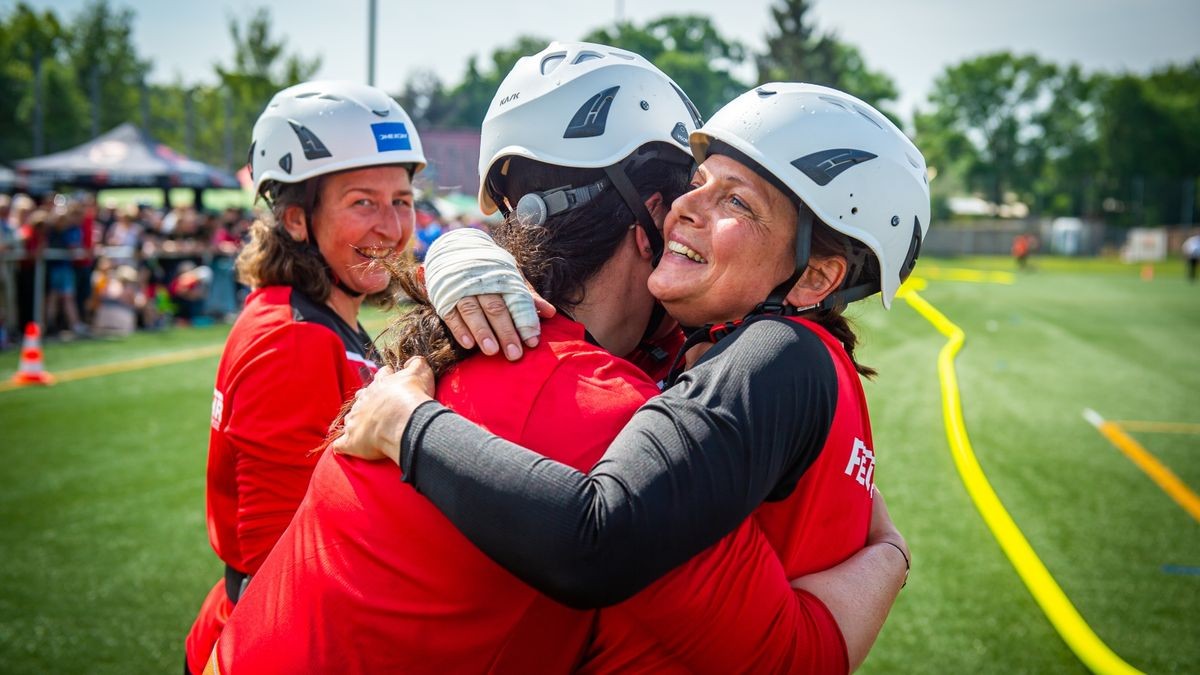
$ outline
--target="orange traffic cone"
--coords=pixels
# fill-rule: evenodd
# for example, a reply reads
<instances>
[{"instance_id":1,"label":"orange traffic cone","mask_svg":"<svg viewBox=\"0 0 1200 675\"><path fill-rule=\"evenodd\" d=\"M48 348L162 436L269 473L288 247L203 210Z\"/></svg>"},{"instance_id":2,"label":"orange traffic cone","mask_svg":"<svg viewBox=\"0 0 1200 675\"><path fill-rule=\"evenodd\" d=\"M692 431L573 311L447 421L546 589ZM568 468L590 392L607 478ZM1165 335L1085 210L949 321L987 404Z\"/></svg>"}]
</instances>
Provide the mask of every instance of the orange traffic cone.
<instances>
[{"instance_id":1,"label":"orange traffic cone","mask_svg":"<svg viewBox=\"0 0 1200 675\"><path fill-rule=\"evenodd\" d=\"M12 378L13 383L19 385L30 385L34 384L49 385L54 383L54 377L43 369L43 354L40 344L40 330L36 322L31 322L27 324L22 345L19 369Z\"/></svg>"}]
</instances>

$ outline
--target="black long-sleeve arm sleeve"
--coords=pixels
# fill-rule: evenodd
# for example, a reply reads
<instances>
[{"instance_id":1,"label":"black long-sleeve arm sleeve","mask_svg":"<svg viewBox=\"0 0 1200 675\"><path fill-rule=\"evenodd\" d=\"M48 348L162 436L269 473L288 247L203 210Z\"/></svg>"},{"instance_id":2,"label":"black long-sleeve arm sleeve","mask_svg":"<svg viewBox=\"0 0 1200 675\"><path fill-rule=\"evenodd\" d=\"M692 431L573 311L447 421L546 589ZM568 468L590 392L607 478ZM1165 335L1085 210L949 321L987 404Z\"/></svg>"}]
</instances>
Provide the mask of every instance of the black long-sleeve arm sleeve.
<instances>
[{"instance_id":1,"label":"black long-sleeve arm sleeve","mask_svg":"<svg viewBox=\"0 0 1200 675\"><path fill-rule=\"evenodd\" d=\"M626 599L733 530L764 500L786 496L821 450L833 419L838 381L830 355L819 339L803 326L791 321L773 319L750 322L711 349L676 385L640 408L590 472L583 473L493 435L433 401L417 408L402 438L401 465L406 479L433 502L474 544L524 581L566 605L583 608L607 606Z\"/></svg>"}]
</instances>

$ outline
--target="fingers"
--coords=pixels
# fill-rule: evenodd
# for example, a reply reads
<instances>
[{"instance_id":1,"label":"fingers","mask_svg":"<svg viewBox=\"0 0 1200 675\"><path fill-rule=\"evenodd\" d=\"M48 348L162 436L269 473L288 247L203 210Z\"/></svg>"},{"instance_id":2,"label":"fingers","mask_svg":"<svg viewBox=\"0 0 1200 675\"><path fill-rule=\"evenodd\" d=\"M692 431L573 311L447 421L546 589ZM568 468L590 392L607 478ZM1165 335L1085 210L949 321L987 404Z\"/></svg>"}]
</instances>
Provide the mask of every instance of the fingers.
<instances>
[{"instance_id":1,"label":"fingers","mask_svg":"<svg viewBox=\"0 0 1200 675\"><path fill-rule=\"evenodd\" d=\"M511 361L519 359L522 354L521 339L514 324L508 306L501 294L488 294L479 296L479 301L487 320L504 349L505 356Z\"/></svg>"},{"instance_id":2,"label":"fingers","mask_svg":"<svg viewBox=\"0 0 1200 675\"><path fill-rule=\"evenodd\" d=\"M551 318L556 314L556 310L555 306L546 300L530 287L530 292L533 298L536 311L541 318Z\"/></svg>"},{"instance_id":3,"label":"fingers","mask_svg":"<svg viewBox=\"0 0 1200 675\"><path fill-rule=\"evenodd\" d=\"M499 345L480 304L478 296L471 296L459 300L455 306L455 310L443 318L458 342L465 348L469 349L478 344L484 354L491 355L498 352Z\"/></svg>"},{"instance_id":4,"label":"fingers","mask_svg":"<svg viewBox=\"0 0 1200 675\"><path fill-rule=\"evenodd\" d=\"M434 396L436 388L436 382L433 370L429 365L426 359L415 355L406 361L403 368L403 372L407 375L412 377L416 383L423 389L425 394L431 398Z\"/></svg>"}]
</instances>

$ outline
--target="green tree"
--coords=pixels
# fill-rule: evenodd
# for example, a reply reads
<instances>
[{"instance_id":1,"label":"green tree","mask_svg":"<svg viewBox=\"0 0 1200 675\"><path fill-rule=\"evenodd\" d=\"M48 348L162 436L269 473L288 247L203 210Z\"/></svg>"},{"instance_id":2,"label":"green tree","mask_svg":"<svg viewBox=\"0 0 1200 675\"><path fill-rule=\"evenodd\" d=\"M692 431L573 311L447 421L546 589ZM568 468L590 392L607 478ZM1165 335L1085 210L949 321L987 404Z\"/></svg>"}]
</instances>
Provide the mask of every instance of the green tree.
<instances>
[{"instance_id":1,"label":"green tree","mask_svg":"<svg viewBox=\"0 0 1200 675\"><path fill-rule=\"evenodd\" d=\"M490 56L490 63L482 71L477 64L478 58L474 56L468 61L462 81L450 90L449 101L443 110L440 121L429 119L434 127L479 129L493 97L501 82L521 57L539 52L550 42L546 39L530 36L518 36L511 44L497 48Z\"/></svg>"},{"instance_id":2,"label":"green tree","mask_svg":"<svg viewBox=\"0 0 1200 675\"><path fill-rule=\"evenodd\" d=\"M231 64L215 66L220 85L218 89L197 88L192 92L193 104L206 113L215 113L214 117L196 117L200 120L224 120L215 124L204 125L204 132L197 132L204 157L222 157L217 163L224 165L224 124L230 124L234 143L233 162L238 167L245 161L245 149L249 147L253 124L273 95L285 87L311 79L321 65L319 57L308 59L287 52L286 39L272 36L270 11L261 7L242 26L233 18L228 24L234 52ZM227 104L222 96L230 96Z\"/></svg>"},{"instance_id":3,"label":"green tree","mask_svg":"<svg viewBox=\"0 0 1200 675\"><path fill-rule=\"evenodd\" d=\"M1099 134L1104 140L1101 163L1105 173L1105 194L1116 207L1114 215L1117 221L1137 225L1195 221L1195 178L1200 175L1200 63L1200 58L1187 64L1167 66L1144 77L1127 74L1108 78L1100 88Z\"/></svg>"},{"instance_id":4,"label":"green tree","mask_svg":"<svg viewBox=\"0 0 1200 675\"><path fill-rule=\"evenodd\" d=\"M0 157L11 160L27 157L38 152L49 152L63 149L78 141L85 117L86 104L77 88L73 72L60 59L66 38L66 30L52 9L39 13L24 3L19 3L3 23L3 38L4 60L0 67L0 78L12 86L0 107ZM37 95L40 91L41 135L45 145L36 148L35 139L39 115Z\"/></svg>"},{"instance_id":5,"label":"green tree","mask_svg":"<svg viewBox=\"0 0 1200 675\"><path fill-rule=\"evenodd\" d=\"M85 6L71 23L65 43L67 63L75 75L79 91L87 100L89 124L80 130L82 136L78 142L128 121L140 121L139 109L142 83L150 69L150 63L139 58L132 40L134 13L128 9L113 11L106 0L97 0ZM95 130L90 122L93 117L97 122Z\"/></svg>"},{"instance_id":6,"label":"green tree","mask_svg":"<svg viewBox=\"0 0 1200 675\"><path fill-rule=\"evenodd\" d=\"M1011 192L1024 196L1032 191L1034 178L1043 167L1044 155L1038 119L1045 114L1054 99L1050 86L1057 73L1056 67L1042 62L1032 56L1014 56L1006 51L970 59L950 67L936 79L929 99L933 110L915 115L918 143L925 153L928 161L939 173L948 170L957 171L970 189L982 191L993 203L1003 203L1006 195Z\"/></svg>"},{"instance_id":7,"label":"green tree","mask_svg":"<svg viewBox=\"0 0 1200 675\"><path fill-rule=\"evenodd\" d=\"M766 35L767 51L756 58L759 82L782 81L800 81L823 85L845 91L887 112L885 102L896 99L898 92L893 81L884 73L869 69L857 48L841 41L832 33L819 33L806 15L811 7L807 0L782 0L770 10L775 27Z\"/></svg>"},{"instance_id":8,"label":"green tree","mask_svg":"<svg viewBox=\"0 0 1200 675\"><path fill-rule=\"evenodd\" d=\"M455 101L439 77L431 70L420 69L415 71L407 78L403 89L396 99L410 116L418 129L427 129L443 126L453 113L456 107Z\"/></svg>"}]
</instances>

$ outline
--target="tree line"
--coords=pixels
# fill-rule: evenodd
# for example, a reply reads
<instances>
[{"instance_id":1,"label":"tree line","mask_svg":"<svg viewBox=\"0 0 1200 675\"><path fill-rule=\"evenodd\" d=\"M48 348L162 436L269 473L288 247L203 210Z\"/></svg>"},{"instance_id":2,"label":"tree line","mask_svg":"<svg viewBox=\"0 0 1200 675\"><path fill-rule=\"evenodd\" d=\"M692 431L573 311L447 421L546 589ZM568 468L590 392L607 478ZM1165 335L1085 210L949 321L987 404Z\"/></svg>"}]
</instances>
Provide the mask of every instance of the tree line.
<instances>
[{"instance_id":1,"label":"tree line","mask_svg":"<svg viewBox=\"0 0 1200 675\"><path fill-rule=\"evenodd\" d=\"M708 17L693 14L664 16L641 24L626 22L595 29L580 38L638 51L674 78L706 117L755 83L777 80L807 81L843 89L876 106L913 135L932 167L935 213L945 219L949 195L975 194L995 204L1021 201L1036 215L1075 215L1129 225L1195 222L1197 177L1200 169L1200 60L1164 66L1148 74L1084 72L1080 67L1007 52L981 55L947 67L936 79L931 94L907 121L892 108L899 92L887 73L870 68L857 48L813 23L809 0L775 0L761 54L722 34ZM235 48L226 61L214 66L215 84L147 82L152 63L139 55L132 41L135 13L95 0L69 19L20 3L0 20L0 107L0 163L70 147L128 120L143 126L162 141L192 157L230 169L240 166L254 120L275 90L312 77L320 68L319 58L304 58L272 31L270 12L260 8L242 22L232 18L227 26ZM414 72L395 94L421 128L478 128L499 82L521 56L541 50L550 39L522 34L485 57L471 57L457 82L444 82L431 71Z\"/></svg>"}]
</instances>

